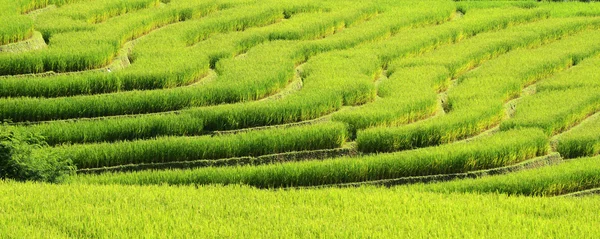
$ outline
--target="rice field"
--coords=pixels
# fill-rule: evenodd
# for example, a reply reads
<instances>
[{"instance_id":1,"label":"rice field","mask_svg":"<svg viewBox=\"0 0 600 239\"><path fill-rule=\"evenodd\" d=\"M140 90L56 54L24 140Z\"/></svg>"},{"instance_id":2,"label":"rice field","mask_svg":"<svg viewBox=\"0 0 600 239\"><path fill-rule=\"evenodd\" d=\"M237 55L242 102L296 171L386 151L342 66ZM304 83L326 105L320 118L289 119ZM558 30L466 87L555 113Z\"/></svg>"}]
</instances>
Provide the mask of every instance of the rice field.
<instances>
[{"instance_id":1,"label":"rice field","mask_svg":"<svg viewBox=\"0 0 600 239\"><path fill-rule=\"evenodd\" d=\"M222 238L437 237L448 238L515 237L589 238L598 233L598 197L591 196L600 189L600 2L400 0L336 1L292 0L0 0L0 195L0 238Z\"/></svg>"}]
</instances>

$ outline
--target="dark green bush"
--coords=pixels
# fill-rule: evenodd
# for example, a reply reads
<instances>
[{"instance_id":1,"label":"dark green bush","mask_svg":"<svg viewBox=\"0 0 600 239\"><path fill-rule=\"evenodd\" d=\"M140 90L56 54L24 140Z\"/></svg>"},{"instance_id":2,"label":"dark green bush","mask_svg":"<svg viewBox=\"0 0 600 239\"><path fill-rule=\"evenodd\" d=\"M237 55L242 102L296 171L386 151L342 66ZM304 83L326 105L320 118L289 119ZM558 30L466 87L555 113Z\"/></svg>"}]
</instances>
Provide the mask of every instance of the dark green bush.
<instances>
[{"instance_id":1,"label":"dark green bush","mask_svg":"<svg viewBox=\"0 0 600 239\"><path fill-rule=\"evenodd\" d=\"M70 159L62 158L55 154L46 153L37 149L48 146L42 137L34 134L16 131L4 128L0 131L0 179L11 179L19 181L30 181L59 182L66 176L74 172L75 168Z\"/></svg>"}]
</instances>

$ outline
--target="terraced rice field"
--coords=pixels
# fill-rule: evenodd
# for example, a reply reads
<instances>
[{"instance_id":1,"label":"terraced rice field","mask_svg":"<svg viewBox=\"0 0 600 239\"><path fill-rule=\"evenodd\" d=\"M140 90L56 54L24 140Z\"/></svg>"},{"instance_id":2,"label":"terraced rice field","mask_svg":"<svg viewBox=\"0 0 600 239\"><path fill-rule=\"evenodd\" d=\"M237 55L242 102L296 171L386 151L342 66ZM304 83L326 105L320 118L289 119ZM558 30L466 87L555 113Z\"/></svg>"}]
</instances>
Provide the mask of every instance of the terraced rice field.
<instances>
[{"instance_id":1,"label":"terraced rice field","mask_svg":"<svg viewBox=\"0 0 600 239\"><path fill-rule=\"evenodd\" d=\"M404 237L588 237L599 234L598 197L574 198L600 191L600 49L600 3L515 1L309 0L0 0L0 121L0 203L0 237L16 238L229 237Z\"/></svg>"}]
</instances>

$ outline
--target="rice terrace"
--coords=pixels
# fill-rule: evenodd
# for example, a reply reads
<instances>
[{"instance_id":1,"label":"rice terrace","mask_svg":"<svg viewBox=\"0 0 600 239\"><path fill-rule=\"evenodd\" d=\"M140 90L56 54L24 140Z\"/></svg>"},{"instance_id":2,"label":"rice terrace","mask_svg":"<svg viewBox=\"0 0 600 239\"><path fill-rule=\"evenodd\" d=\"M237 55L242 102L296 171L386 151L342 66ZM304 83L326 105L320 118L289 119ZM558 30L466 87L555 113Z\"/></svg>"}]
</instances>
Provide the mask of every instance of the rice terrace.
<instances>
[{"instance_id":1,"label":"rice terrace","mask_svg":"<svg viewBox=\"0 0 600 239\"><path fill-rule=\"evenodd\" d=\"M600 2L401 0L0 0L0 234L1 238L600 238L600 129Z\"/></svg>"}]
</instances>

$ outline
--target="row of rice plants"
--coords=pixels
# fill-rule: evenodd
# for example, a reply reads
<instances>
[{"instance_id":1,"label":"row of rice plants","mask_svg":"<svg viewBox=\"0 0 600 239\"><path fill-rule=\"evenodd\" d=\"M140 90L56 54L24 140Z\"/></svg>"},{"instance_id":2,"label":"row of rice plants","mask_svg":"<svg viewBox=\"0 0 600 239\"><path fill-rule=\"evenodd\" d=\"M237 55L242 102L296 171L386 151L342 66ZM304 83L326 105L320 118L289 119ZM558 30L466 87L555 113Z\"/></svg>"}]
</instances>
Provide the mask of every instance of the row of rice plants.
<instances>
[{"instance_id":1,"label":"row of rice plants","mask_svg":"<svg viewBox=\"0 0 600 239\"><path fill-rule=\"evenodd\" d=\"M536 94L525 98L519 103L513 119L502 124L502 128L531 127L539 127L543 129L550 135L568 131L559 135L557 149L563 157L570 158L595 155L600 153L600 139L598 135L599 121L595 116L586 121L586 118L600 110L600 99L597 94L600 84L598 80L600 76L597 69L600 63L599 57L584 60L571 69L545 81L536 86ZM583 121L581 125L568 130L571 127Z\"/></svg>"},{"instance_id":2,"label":"row of rice plants","mask_svg":"<svg viewBox=\"0 0 600 239\"><path fill-rule=\"evenodd\" d=\"M54 35L68 32L87 31L95 31L100 25L96 24L107 20L111 18L119 16L139 10L159 7L159 1L147 0L120 1L110 0L102 0L98 1L81 1L66 5L61 5L49 11L44 11L35 15L35 29L41 32L47 42ZM102 21L95 22L97 18L102 19Z\"/></svg>"},{"instance_id":3,"label":"row of rice plants","mask_svg":"<svg viewBox=\"0 0 600 239\"><path fill-rule=\"evenodd\" d=\"M188 8L165 7L145 9L116 18L97 25L93 31L80 31L60 33L49 36L42 31L48 41L49 47L43 51L31 52L20 54L0 55L0 75L8 75L34 73L39 73L49 71L62 72L87 70L102 67L108 64L119 49L125 42L138 37L154 29L176 22L186 20L190 13ZM200 8L191 8L197 12L207 13L214 10L214 4L195 4Z\"/></svg>"},{"instance_id":4,"label":"row of rice plants","mask_svg":"<svg viewBox=\"0 0 600 239\"><path fill-rule=\"evenodd\" d=\"M107 0L91 1L77 2L73 4L65 5L36 15L35 20L35 26L36 30L40 31L47 41L54 35L67 32L82 31L95 31L98 27L97 23L107 21L108 19L143 9L159 7L160 0L133 0L129 1ZM53 42L56 44L60 44L60 42Z\"/></svg>"},{"instance_id":5,"label":"row of rice plants","mask_svg":"<svg viewBox=\"0 0 600 239\"><path fill-rule=\"evenodd\" d=\"M146 115L142 117L124 117L93 120L84 120L57 121L34 125L27 127L18 127L18 130L25 130L38 133L44 136L46 142L50 145L57 145L68 142L73 143L84 143L142 139L146 139L164 135L192 136L206 133L204 126L204 120L189 113L182 114L166 114Z\"/></svg>"},{"instance_id":6,"label":"row of rice plants","mask_svg":"<svg viewBox=\"0 0 600 239\"><path fill-rule=\"evenodd\" d=\"M11 0L3 2L2 6L9 6L13 9L15 9L19 14L23 14L28 13L35 10L43 8L49 5L55 5L59 7L71 4L90 0Z\"/></svg>"},{"instance_id":7,"label":"row of rice plants","mask_svg":"<svg viewBox=\"0 0 600 239\"><path fill-rule=\"evenodd\" d=\"M559 73L554 77L548 79L536 85L536 92L546 92L568 90L573 90L589 88L595 88L600 87L600 83L598 80L600 77L600 72L596 70L600 65L600 57L595 57L583 60L574 67L564 72Z\"/></svg>"},{"instance_id":8,"label":"row of rice plants","mask_svg":"<svg viewBox=\"0 0 600 239\"><path fill-rule=\"evenodd\" d=\"M393 73L399 63L395 63L387 74L392 76L389 80L384 80L380 87L380 94L383 98L374 103L363 106L359 109L350 111L344 111L337 113L333 116L334 120L345 121L353 127L353 131L379 125L395 125L404 124L433 115L438 110L437 93L446 89L449 84L450 75L444 67L438 66L431 66L407 68L402 72ZM505 14L505 9L500 10L482 10L471 13L460 19L438 27L438 31L448 33L450 42L455 42L482 32L506 27L524 22L534 21L545 16L543 11L536 11L513 9L512 14ZM399 40L407 43L408 37L402 37L389 42L368 47L377 55L384 68L393 60L405 56L407 50L393 51L400 45ZM460 33L450 33L457 28L462 29ZM386 91L393 92L394 96L385 96ZM388 82L394 82L393 85L388 86ZM483 35L489 35L494 33L483 33ZM394 87L387 90L386 87ZM498 15L500 11L504 14ZM482 21L483 17L487 21ZM413 36L410 32L408 35ZM482 38L478 36L476 39Z\"/></svg>"},{"instance_id":9,"label":"row of rice plants","mask_svg":"<svg viewBox=\"0 0 600 239\"><path fill-rule=\"evenodd\" d=\"M476 179L467 179L435 184L413 186L423 190L439 192L465 192L514 194L536 196L547 196L558 195L600 187L600 157L593 157L570 160L557 165L549 166L502 175L485 177Z\"/></svg>"},{"instance_id":10,"label":"row of rice plants","mask_svg":"<svg viewBox=\"0 0 600 239\"><path fill-rule=\"evenodd\" d=\"M48 4L47 0L43 1L25 0L14 0L10 1L4 1L0 2L0 45L3 45L24 40L31 37L34 31L34 22L32 18L21 14L23 14L36 9L44 7Z\"/></svg>"},{"instance_id":11,"label":"row of rice plants","mask_svg":"<svg viewBox=\"0 0 600 239\"><path fill-rule=\"evenodd\" d=\"M374 55L369 53L370 49L368 46L365 51L350 51L337 56L330 54L311 59L307 65L313 65L313 69L321 69L319 74L310 73L310 67L304 71L304 85L302 90L293 95L288 96L280 100L255 102L207 107L182 111L182 114L165 116L178 127L161 127L163 121L154 116L141 116L134 118L121 118L105 119L98 121L55 122L31 126L29 130L40 132L47 137L51 144L62 142L94 142L107 140L132 139L136 137L132 132L148 132L140 134L140 138L150 137L154 135L178 135L182 133L193 134L203 130L192 126L203 125L205 130L227 130L251 127L289 123L313 119L338 110L344 105L344 98L370 99L374 96L372 80L381 67L379 61ZM454 24L448 23L433 27L420 28L403 31L385 41L397 41L405 43L394 45L388 52L398 51L397 55L415 54L439 42L451 41L457 35L462 35L464 31L472 31L471 27L477 27L483 32L486 28L478 27L477 22L484 26L488 25L486 21L497 21L496 18L488 18L490 12L484 11L481 15L473 13L473 23L465 24L471 26L463 29L460 24ZM334 73L329 66L334 63L339 69ZM472 22L467 14L464 19L459 21ZM340 34L350 32L354 28L350 28ZM361 81L357 81L355 76L361 76ZM382 44L374 43L377 47ZM326 38L319 41L326 42Z\"/></svg>"},{"instance_id":12,"label":"row of rice plants","mask_svg":"<svg viewBox=\"0 0 600 239\"><path fill-rule=\"evenodd\" d=\"M438 111L438 97L434 89L443 89L449 82L448 72L445 68L436 66L421 66L405 69L380 83L378 87L378 96L382 98L355 109L337 112L332 116L332 120L349 123L351 132L355 134L357 129L363 129L375 126L395 126L408 123L431 116Z\"/></svg>"},{"instance_id":13,"label":"row of rice plants","mask_svg":"<svg viewBox=\"0 0 600 239\"><path fill-rule=\"evenodd\" d=\"M382 127L369 129L358 133L357 140L360 150L366 152L391 151L436 145L461 139L477 134L498 124L504 116L503 103L519 95L524 87L548 76L600 51L596 41L598 35L597 31L587 31L534 49L522 49L511 52L484 64L477 70L464 75L458 79L458 85L448 91L448 105L450 112L444 116L410 125L393 128L386 128Z\"/></svg>"},{"instance_id":14,"label":"row of rice plants","mask_svg":"<svg viewBox=\"0 0 600 239\"><path fill-rule=\"evenodd\" d=\"M356 158L337 158L321 161L309 161L257 166L247 166L216 168L206 168L186 170L150 171L127 173L108 173L100 175L79 175L72 179L77 182L107 184L169 184L173 185L188 184L245 184L258 187L278 187L309 186L358 182L413 176L458 173L504 166L514 164L538 156L546 154L549 147L549 140L540 130L532 129L507 131L488 137L465 143L459 143L396 153L367 156Z\"/></svg>"},{"instance_id":15,"label":"row of rice plants","mask_svg":"<svg viewBox=\"0 0 600 239\"><path fill-rule=\"evenodd\" d=\"M600 111L600 95L598 95L599 88L584 88L578 89L539 92L531 96L526 97L519 101L515 112L511 119L505 121L499 126L503 130L524 127L535 127L542 128L549 135L554 135L564 131L580 122L596 112Z\"/></svg>"},{"instance_id":16,"label":"row of rice plants","mask_svg":"<svg viewBox=\"0 0 600 239\"><path fill-rule=\"evenodd\" d=\"M8 1L4 0L0 6L0 11L4 14L8 15L19 14L25 14L34 10L39 9L45 7L49 4L49 0L16 0Z\"/></svg>"},{"instance_id":17,"label":"row of rice plants","mask_svg":"<svg viewBox=\"0 0 600 239\"><path fill-rule=\"evenodd\" d=\"M203 24L199 24L192 27L183 37L186 41L186 45L191 46L199 42L207 39L212 35L219 33L225 33L231 31L243 31L249 27L265 25L271 24L275 22L280 21L285 18L289 18L295 13L319 10L317 7L303 6L306 9L296 9L292 8L283 10L275 8L265 10L264 6L253 6L251 5L243 8L236 8L232 9L232 12L222 12L215 14L219 17L209 18L203 20Z\"/></svg>"},{"instance_id":18,"label":"row of rice plants","mask_svg":"<svg viewBox=\"0 0 600 239\"><path fill-rule=\"evenodd\" d=\"M557 151L565 158L572 158L597 155L600 154L600 119L597 115L593 117L570 130L560 135L558 139Z\"/></svg>"},{"instance_id":19,"label":"row of rice plants","mask_svg":"<svg viewBox=\"0 0 600 239\"><path fill-rule=\"evenodd\" d=\"M36 97L55 97L107 93L123 91L171 88L191 84L207 73L212 64L221 57L236 55L243 43L249 48L249 39L262 38L257 35L269 33L256 33L249 30L243 33L237 34L232 33L218 36L214 39L192 48L186 47L184 35L201 25L224 18L220 15L212 15L201 19L188 21L176 26L168 27L136 41L134 51L128 56L134 64L125 69L112 69L113 73L100 72L42 77L29 77L5 78L0 81L0 96L9 97L19 97L23 96ZM334 19L319 19L317 15L309 14L314 20L303 23L309 26L316 24L336 24ZM306 29L299 29L296 35L324 35L324 31L316 32ZM293 18L271 30L289 29L288 24L302 19ZM224 14L233 14L227 10L222 10ZM253 45L259 44L261 41L254 41Z\"/></svg>"},{"instance_id":20,"label":"row of rice plants","mask_svg":"<svg viewBox=\"0 0 600 239\"><path fill-rule=\"evenodd\" d=\"M130 0L125 2L116 0L102 0L104 1L79 4L74 4L61 8L60 14L68 16L75 20L80 20L95 24L105 21L110 18L128 13L145 8L158 7L161 1L157 0Z\"/></svg>"},{"instance_id":21,"label":"row of rice plants","mask_svg":"<svg viewBox=\"0 0 600 239\"><path fill-rule=\"evenodd\" d=\"M591 17L595 17L600 16L600 4L594 4L579 2L559 2L557 1L552 3L544 3L538 4L538 8L549 10L553 16L560 17L570 17L574 16ZM593 0L587 1L589 2Z\"/></svg>"},{"instance_id":22,"label":"row of rice plants","mask_svg":"<svg viewBox=\"0 0 600 239\"><path fill-rule=\"evenodd\" d=\"M600 16L600 5L587 3L588 2L593 2L594 0L587 1L583 0L584 1L536 1L538 2L530 1L458 1L457 4L458 9L463 12L484 8L495 8L511 6L523 8L535 8L547 11L549 11L553 17L567 17L584 16L588 17L595 16Z\"/></svg>"},{"instance_id":23,"label":"row of rice plants","mask_svg":"<svg viewBox=\"0 0 600 239\"><path fill-rule=\"evenodd\" d=\"M0 181L0 195L0 203L3 207L3 236L9 238L59 238L67 236L77 238L128 238L137 237L160 238L186 238L196 234L208 238L286 238L304 237L317 238L506 238L589 238L598 233L600 197L572 198L520 197L495 194L486 195L466 193L445 194L408 190L403 187L392 188L372 187L344 188L325 188L317 190L264 190L243 186L182 186L178 187L154 186L94 185L76 184L64 185Z\"/></svg>"},{"instance_id":24,"label":"row of rice plants","mask_svg":"<svg viewBox=\"0 0 600 239\"><path fill-rule=\"evenodd\" d=\"M431 28L427 31L411 31L406 34L399 35L387 41L371 48L380 55L382 63L386 68L394 61L411 56L417 55L437 48L441 45L446 44L455 43L482 32L504 29L510 26L517 25L524 23L537 21L548 17L547 11L536 9L523 9L511 7L502 7L504 8L477 9L477 10L465 12L464 16L458 18L446 24ZM414 44L409 52L406 48L404 51L386 51L386 49L393 49L404 48L403 45L409 43ZM415 43L411 42L417 40Z\"/></svg>"},{"instance_id":25,"label":"row of rice plants","mask_svg":"<svg viewBox=\"0 0 600 239\"><path fill-rule=\"evenodd\" d=\"M118 16L135 11L148 8L159 7L160 0L133 0L129 1L107 0L100 0L98 1L92 1L76 2L71 4L59 6L51 11L36 14L36 29L40 30L48 38L56 33L76 29L76 27L67 25L72 24L81 27L95 28L94 24L106 21L110 18Z\"/></svg>"},{"instance_id":26,"label":"row of rice plants","mask_svg":"<svg viewBox=\"0 0 600 239\"><path fill-rule=\"evenodd\" d=\"M108 143L68 145L47 149L43 149L71 159L78 168L95 168L128 164L151 163L159 163L179 161L189 161L205 159L217 159L246 156L256 156L286 152L337 148L342 146L347 137L347 127L342 123L321 123L312 125L286 128L250 131L243 133L215 136L185 137L166 137L147 140L127 141Z\"/></svg>"},{"instance_id":27,"label":"row of rice plants","mask_svg":"<svg viewBox=\"0 0 600 239\"><path fill-rule=\"evenodd\" d=\"M229 77L219 78L210 84L164 90L124 92L116 94L93 96L82 96L66 98L44 99L23 98L15 99L2 99L13 106L5 112L10 114L2 117L10 118L14 121L35 120L45 120L63 118L88 117L134 113L158 112L179 109L186 107L254 100L269 94L275 89L290 80L294 70L293 64L309 56L297 57L298 53L293 53L292 58L285 62L284 51L277 44L273 44L276 48L265 46L268 54L248 52L247 57L234 61L242 65L237 70L245 74L228 74ZM314 50L306 52L306 47L299 50L308 54L335 49L335 47L348 47L360 43L364 38L364 32L347 31L343 31L346 45L335 45L341 40L335 39L330 42L326 38L315 43L308 43ZM264 67L277 66L282 69L283 73L262 69L252 70L257 64L256 60L262 60ZM212 45L202 45L207 49L223 49ZM217 72L227 72L227 70L220 67L223 63L217 65ZM256 72L248 76L244 76L249 72ZM217 42L211 41L211 43L219 44L223 41ZM272 76L264 76L271 73L276 73ZM235 67L231 72L237 72ZM294 52L300 51L290 48Z\"/></svg>"},{"instance_id":28,"label":"row of rice plants","mask_svg":"<svg viewBox=\"0 0 600 239\"><path fill-rule=\"evenodd\" d=\"M3 15L0 19L0 45L3 45L16 42L30 38L33 34L33 20L27 16L15 15L11 16L9 15L7 16Z\"/></svg>"},{"instance_id":29,"label":"row of rice plants","mask_svg":"<svg viewBox=\"0 0 600 239\"><path fill-rule=\"evenodd\" d=\"M391 63L390 74L402 70L403 67L426 65L441 65L448 69L451 73L451 77L455 78L469 70L492 58L515 49L526 47L532 48L574 33L579 32L587 28L591 25L595 26L600 25L600 19L578 18L568 18L564 19L556 18L552 18L532 23L514 26L508 28L500 31L482 34L451 46L438 49L415 58L406 58L395 61Z\"/></svg>"},{"instance_id":30,"label":"row of rice plants","mask_svg":"<svg viewBox=\"0 0 600 239\"><path fill-rule=\"evenodd\" d=\"M10 1L2 1L0 4L0 12L2 15L0 18L0 45L12 43L24 40L31 37L34 31L34 22L32 18L28 16L22 15L34 10L45 7L50 4L62 5L79 1L80 0L64 1L32 0L12 0ZM142 0L145 1L158 1L156 0Z\"/></svg>"}]
</instances>

